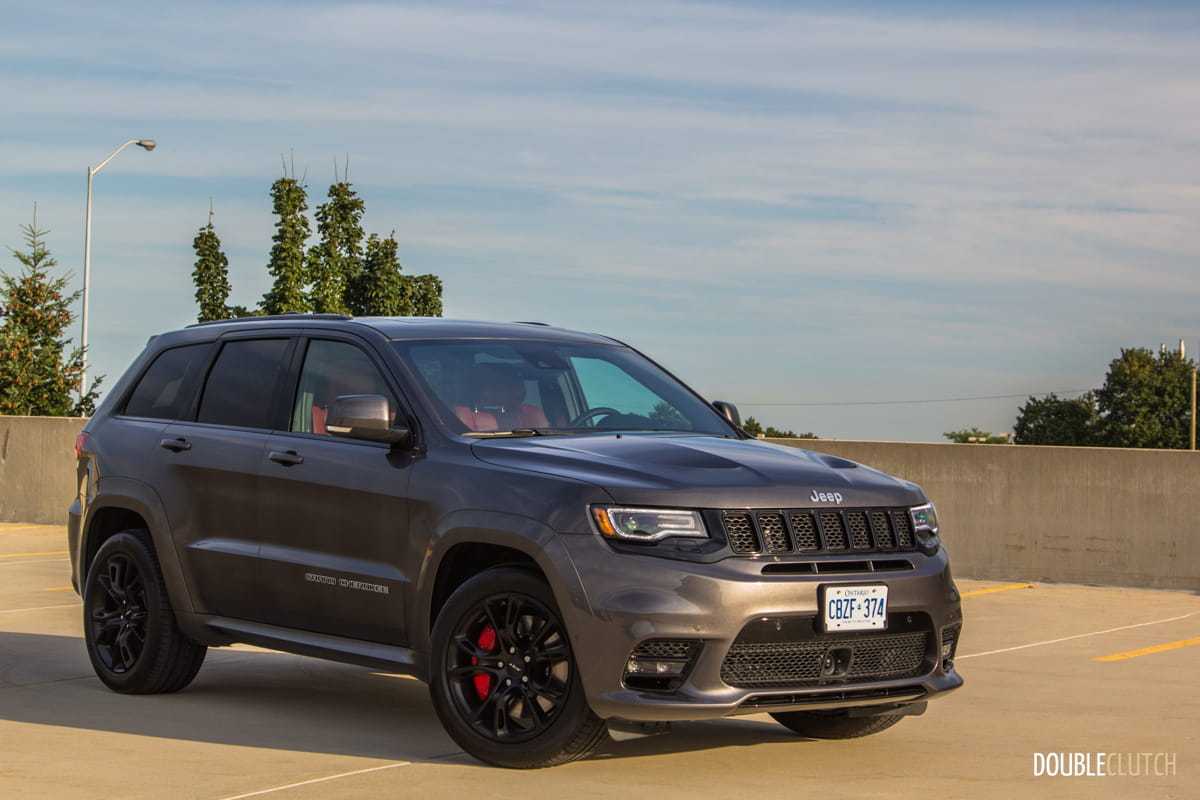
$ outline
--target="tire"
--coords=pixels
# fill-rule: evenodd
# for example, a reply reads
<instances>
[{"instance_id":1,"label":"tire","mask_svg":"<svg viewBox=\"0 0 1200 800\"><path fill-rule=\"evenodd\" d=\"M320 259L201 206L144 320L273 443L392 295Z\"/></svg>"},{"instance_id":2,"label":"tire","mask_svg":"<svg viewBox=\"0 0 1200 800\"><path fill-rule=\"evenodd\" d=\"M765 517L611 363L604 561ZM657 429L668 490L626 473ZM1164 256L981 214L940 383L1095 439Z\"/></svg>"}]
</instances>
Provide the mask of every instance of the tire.
<instances>
[{"instance_id":1,"label":"tire","mask_svg":"<svg viewBox=\"0 0 1200 800\"><path fill-rule=\"evenodd\" d=\"M89 658L97 675L104 684L116 692L130 694L175 693L190 684L202 665L207 648L191 641L179 630L149 533L145 530L131 529L114 535L104 542L90 565L84 587L84 637Z\"/></svg>"},{"instance_id":2,"label":"tire","mask_svg":"<svg viewBox=\"0 0 1200 800\"><path fill-rule=\"evenodd\" d=\"M834 714L824 714L813 712L778 712L770 715L778 722L798 734L807 738L832 740L858 738L878 733L891 727L901 720L904 715L894 714L886 714L874 716L856 717Z\"/></svg>"},{"instance_id":3,"label":"tire","mask_svg":"<svg viewBox=\"0 0 1200 800\"><path fill-rule=\"evenodd\" d=\"M490 765L522 769L548 767L587 757L606 736L607 726L588 706L562 618L548 585L532 571L514 567L496 567L471 578L454 592L439 613L433 629L430 662L430 691L434 707L449 736L467 753Z\"/></svg>"}]
</instances>

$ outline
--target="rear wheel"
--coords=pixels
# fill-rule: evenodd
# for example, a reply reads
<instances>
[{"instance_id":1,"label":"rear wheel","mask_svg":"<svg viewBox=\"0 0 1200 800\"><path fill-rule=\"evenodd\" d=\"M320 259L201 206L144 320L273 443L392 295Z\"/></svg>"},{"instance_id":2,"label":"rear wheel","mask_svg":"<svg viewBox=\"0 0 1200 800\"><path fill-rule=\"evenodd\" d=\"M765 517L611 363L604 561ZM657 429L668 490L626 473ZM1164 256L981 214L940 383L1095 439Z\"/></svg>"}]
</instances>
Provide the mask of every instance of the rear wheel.
<instances>
[{"instance_id":1,"label":"rear wheel","mask_svg":"<svg viewBox=\"0 0 1200 800\"><path fill-rule=\"evenodd\" d=\"M770 714L778 722L801 736L816 739L846 739L857 738L878 733L891 727L901 720L903 715L888 714L862 717L850 717L844 714L824 714L816 712L781 712Z\"/></svg>"},{"instance_id":2,"label":"rear wheel","mask_svg":"<svg viewBox=\"0 0 1200 800\"><path fill-rule=\"evenodd\" d=\"M448 600L434 625L430 689L435 708L448 733L468 754L493 765L522 769L551 766L585 757L601 742L607 727L587 705L565 627L548 585L526 569L505 567L489 570L464 583Z\"/></svg>"},{"instance_id":3,"label":"rear wheel","mask_svg":"<svg viewBox=\"0 0 1200 800\"><path fill-rule=\"evenodd\" d=\"M142 694L175 692L185 687L194 679L204 660L206 648L191 641L178 628L148 531L133 529L116 534L104 542L89 568L84 588L84 630L87 652L98 677L112 690L123 693Z\"/></svg>"}]
</instances>

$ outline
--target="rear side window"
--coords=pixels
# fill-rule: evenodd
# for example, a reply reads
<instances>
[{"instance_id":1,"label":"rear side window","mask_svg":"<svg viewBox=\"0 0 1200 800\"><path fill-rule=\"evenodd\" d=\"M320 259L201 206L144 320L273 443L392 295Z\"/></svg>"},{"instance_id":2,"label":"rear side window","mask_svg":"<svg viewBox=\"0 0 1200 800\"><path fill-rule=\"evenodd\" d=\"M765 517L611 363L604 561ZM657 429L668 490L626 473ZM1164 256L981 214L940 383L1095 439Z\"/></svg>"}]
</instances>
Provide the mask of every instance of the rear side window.
<instances>
[{"instance_id":1,"label":"rear side window","mask_svg":"<svg viewBox=\"0 0 1200 800\"><path fill-rule=\"evenodd\" d=\"M233 340L224 345L207 379L202 396L197 421L232 426L272 429L272 409L288 343L288 339Z\"/></svg>"},{"instance_id":2,"label":"rear side window","mask_svg":"<svg viewBox=\"0 0 1200 800\"><path fill-rule=\"evenodd\" d=\"M199 344L168 349L159 354L144 374L127 401L124 413L129 416L174 420L180 418L189 410L194 392L194 379L196 371L201 368L209 344Z\"/></svg>"}]
</instances>

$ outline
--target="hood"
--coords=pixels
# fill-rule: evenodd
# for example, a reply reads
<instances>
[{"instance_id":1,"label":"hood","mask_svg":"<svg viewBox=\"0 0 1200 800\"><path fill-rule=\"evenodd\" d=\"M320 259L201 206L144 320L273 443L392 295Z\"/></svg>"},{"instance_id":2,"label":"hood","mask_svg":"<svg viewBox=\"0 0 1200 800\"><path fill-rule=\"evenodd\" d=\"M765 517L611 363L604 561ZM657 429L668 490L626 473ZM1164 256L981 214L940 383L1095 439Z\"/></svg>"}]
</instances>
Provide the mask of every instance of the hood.
<instances>
[{"instance_id":1,"label":"hood","mask_svg":"<svg viewBox=\"0 0 1200 800\"><path fill-rule=\"evenodd\" d=\"M829 500L813 499L813 492L841 494L843 507L919 505L925 499L918 486L836 456L753 440L726 439L710 436L635 434L624 434L486 439L472 444L475 457L494 465L560 476L604 488L617 503L712 508L784 508L829 505Z\"/></svg>"}]
</instances>

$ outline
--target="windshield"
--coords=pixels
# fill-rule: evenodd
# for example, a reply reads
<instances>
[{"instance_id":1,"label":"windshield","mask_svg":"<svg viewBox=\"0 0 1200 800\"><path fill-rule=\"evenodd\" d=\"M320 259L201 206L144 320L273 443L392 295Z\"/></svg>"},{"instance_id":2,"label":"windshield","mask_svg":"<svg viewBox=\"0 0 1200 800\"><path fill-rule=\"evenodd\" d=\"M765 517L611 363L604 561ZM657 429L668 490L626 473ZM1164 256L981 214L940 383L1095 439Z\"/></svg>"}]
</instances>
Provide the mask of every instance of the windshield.
<instances>
[{"instance_id":1,"label":"windshield","mask_svg":"<svg viewBox=\"0 0 1200 800\"><path fill-rule=\"evenodd\" d=\"M613 431L664 431L732 435L732 430L711 407L647 359L624 346L564 344L538 341L466 340L462 341L400 341L393 344L419 378L423 389L446 424L455 431L469 435L500 435L513 432L562 433Z\"/></svg>"}]
</instances>

